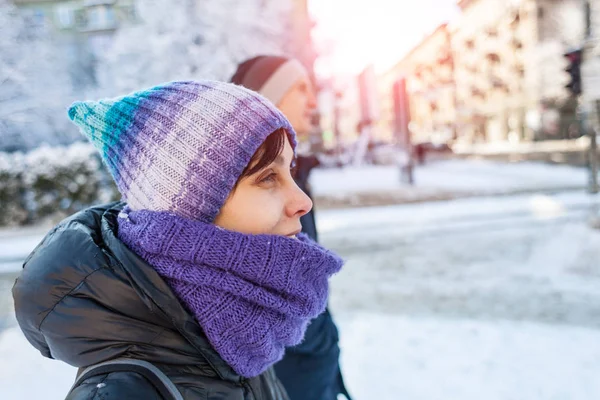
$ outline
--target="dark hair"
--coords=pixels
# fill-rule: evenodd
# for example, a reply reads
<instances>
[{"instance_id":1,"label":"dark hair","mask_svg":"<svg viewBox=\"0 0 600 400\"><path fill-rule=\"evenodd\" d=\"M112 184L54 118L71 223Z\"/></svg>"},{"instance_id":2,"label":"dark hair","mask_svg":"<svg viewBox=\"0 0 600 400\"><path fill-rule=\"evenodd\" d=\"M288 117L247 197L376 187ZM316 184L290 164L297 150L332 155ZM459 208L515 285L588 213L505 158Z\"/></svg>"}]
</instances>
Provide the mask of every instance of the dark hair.
<instances>
[{"instance_id":1,"label":"dark hair","mask_svg":"<svg viewBox=\"0 0 600 400\"><path fill-rule=\"evenodd\" d=\"M240 181L244 178L252 175L269 165L282 153L285 145L285 137L287 136L291 144L292 138L287 130L283 128L279 128L268 136L254 154L246 167L238 178L234 186L234 190Z\"/></svg>"}]
</instances>

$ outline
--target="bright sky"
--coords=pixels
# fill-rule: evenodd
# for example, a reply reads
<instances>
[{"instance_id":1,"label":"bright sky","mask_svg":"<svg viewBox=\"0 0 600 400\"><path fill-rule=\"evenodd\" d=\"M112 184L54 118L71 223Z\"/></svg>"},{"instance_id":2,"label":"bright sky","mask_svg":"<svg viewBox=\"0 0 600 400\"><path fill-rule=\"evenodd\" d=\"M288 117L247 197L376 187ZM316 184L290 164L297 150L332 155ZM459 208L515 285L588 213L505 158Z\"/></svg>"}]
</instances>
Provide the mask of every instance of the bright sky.
<instances>
[{"instance_id":1,"label":"bright sky","mask_svg":"<svg viewBox=\"0 0 600 400\"><path fill-rule=\"evenodd\" d=\"M317 74L323 77L334 75L341 76L355 74L372 62L375 66L376 71L382 71L394 64L426 35L434 30L438 25L451 19L458 14L455 0L421 0L417 1L399 0L309 0L309 11L318 24L313 31L313 37L318 50L322 53L330 53L329 57L322 56L315 66Z\"/></svg>"}]
</instances>

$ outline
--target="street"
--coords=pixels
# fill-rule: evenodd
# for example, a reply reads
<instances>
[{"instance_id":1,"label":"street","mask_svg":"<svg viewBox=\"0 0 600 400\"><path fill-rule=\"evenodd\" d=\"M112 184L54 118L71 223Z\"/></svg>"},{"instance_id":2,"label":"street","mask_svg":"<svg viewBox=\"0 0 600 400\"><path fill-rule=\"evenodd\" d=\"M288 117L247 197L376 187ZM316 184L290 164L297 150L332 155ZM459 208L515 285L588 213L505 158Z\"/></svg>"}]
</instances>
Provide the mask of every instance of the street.
<instances>
[{"instance_id":1,"label":"street","mask_svg":"<svg viewBox=\"0 0 600 400\"><path fill-rule=\"evenodd\" d=\"M584 326L600 328L600 291L598 287L600 271L596 261L600 255L600 235L586 226L591 212L595 206L583 197L566 195L558 196L517 196L501 199L477 199L406 206L395 214L390 207L377 222L377 212L367 215L375 209L354 212L354 218L348 210L346 224L327 231L326 225L342 221L342 214L329 212L321 221L325 245L337 250L349 260L344 269L333 281L332 303L335 310L379 312L414 315L442 315L450 317L519 320ZM365 224L363 219L372 220L372 225Z\"/></svg>"},{"instance_id":2,"label":"street","mask_svg":"<svg viewBox=\"0 0 600 400\"><path fill-rule=\"evenodd\" d=\"M350 389L360 399L430 399L451 398L474 399L592 399L600 396L600 385L594 375L600 372L600 268L600 234L586 227L589 216L597 208L597 198L568 193L554 196L534 195L476 199L362 210L321 212L320 226L325 244L345 255L348 261L342 273L333 279L331 305L340 326L343 364Z\"/></svg>"}]
</instances>

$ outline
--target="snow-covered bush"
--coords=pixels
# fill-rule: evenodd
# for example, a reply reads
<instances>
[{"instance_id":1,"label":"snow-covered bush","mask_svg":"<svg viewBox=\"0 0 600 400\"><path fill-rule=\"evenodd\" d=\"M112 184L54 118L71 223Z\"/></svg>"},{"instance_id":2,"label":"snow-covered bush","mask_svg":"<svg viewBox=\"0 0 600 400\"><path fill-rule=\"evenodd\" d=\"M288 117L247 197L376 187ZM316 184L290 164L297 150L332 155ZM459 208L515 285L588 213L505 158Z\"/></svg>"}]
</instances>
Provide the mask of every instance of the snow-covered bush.
<instances>
[{"instance_id":1,"label":"snow-covered bush","mask_svg":"<svg viewBox=\"0 0 600 400\"><path fill-rule=\"evenodd\" d=\"M1 206L0 215L0 225L19 225L26 221L28 214L25 205L25 187L23 181L24 162L23 155L19 153L10 154L4 153L0 153L0 202Z\"/></svg>"},{"instance_id":2,"label":"snow-covered bush","mask_svg":"<svg viewBox=\"0 0 600 400\"><path fill-rule=\"evenodd\" d=\"M30 209L38 219L49 216L58 212L71 213L94 201L99 190L99 180L97 172L100 166L93 147L85 144L78 143L68 147L41 147L26 155L25 162L27 168L24 172L23 177L24 182L29 191Z\"/></svg>"},{"instance_id":3,"label":"snow-covered bush","mask_svg":"<svg viewBox=\"0 0 600 400\"><path fill-rule=\"evenodd\" d=\"M0 225L12 225L35 222L45 218L60 218L82 209L89 205L118 199L118 193L92 145L85 143L76 143L66 147L41 147L25 155L18 153L0 153L0 201L2 205L2 213L0 213Z\"/></svg>"}]
</instances>

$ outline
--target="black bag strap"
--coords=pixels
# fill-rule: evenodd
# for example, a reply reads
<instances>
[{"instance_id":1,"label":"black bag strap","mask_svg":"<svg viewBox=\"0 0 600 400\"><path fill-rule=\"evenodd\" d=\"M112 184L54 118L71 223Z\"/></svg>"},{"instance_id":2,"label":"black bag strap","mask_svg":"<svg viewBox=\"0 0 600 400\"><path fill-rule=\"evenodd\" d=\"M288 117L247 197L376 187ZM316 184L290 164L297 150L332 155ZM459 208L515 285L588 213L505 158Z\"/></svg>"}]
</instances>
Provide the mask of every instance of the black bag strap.
<instances>
[{"instance_id":1,"label":"black bag strap","mask_svg":"<svg viewBox=\"0 0 600 400\"><path fill-rule=\"evenodd\" d=\"M120 358L96 364L86 368L78 375L74 384L71 389L71 391L85 380L93 376L105 374L113 372L135 372L145 377L158 391L163 398L167 400L184 400L181 394L171 380L158 368L149 362L140 360L124 358Z\"/></svg>"}]
</instances>

